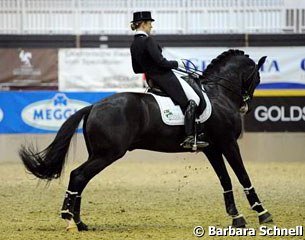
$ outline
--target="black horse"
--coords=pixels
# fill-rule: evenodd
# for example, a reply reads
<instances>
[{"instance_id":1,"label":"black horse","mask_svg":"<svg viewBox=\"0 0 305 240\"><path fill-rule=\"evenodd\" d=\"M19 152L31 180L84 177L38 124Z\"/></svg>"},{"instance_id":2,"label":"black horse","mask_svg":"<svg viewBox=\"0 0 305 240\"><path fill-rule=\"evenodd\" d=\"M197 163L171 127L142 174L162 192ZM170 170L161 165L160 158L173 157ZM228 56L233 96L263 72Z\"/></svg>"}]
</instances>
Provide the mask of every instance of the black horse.
<instances>
[{"instance_id":1,"label":"black horse","mask_svg":"<svg viewBox=\"0 0 305 240\"><path fill-rule=\"evenodd\" d=\"M155 100L150 94L138 93L118 93L104 99L90 106L83 108L70 117L61 127L52 143L44 150L39 152L32 146L22 146L19 154L26 168L37 177L48 181L60 177L71 139L83 118L83 132L89 156L87 161L71 172L69 184L63 204L61 214L63 219L67 220L69 229L76 223L78 230L88 230L87 225L82 222L80 218L81 195L88 182L97 174L124 155L128 151L136 149L144 149L163 152L179 152L190 151L182 148L180 144L184 137L184 126L168 126L162 122L159 108ZM260 223L272 222L272 216L262 205L252 185L244 166L237 141L241 131L241 119L240 108L246 101L250 101L256 87L260 83L259 69L264 62L266 57L262 57L257 64L240 50L230 50L223 53L213 60L206 70L199 78L207 93L210 98L213 110L211 116L205 123L205 131L209 139L210 145L203 150L218 176L224 191L224 196L226 211L233 219L232 226L237 227L244 227L246 223L245 219L237 210L234 199L231 181L224 163L224 156L234 171L243 187L251 208L258 213Z\"/></svg>"}]
</instances>

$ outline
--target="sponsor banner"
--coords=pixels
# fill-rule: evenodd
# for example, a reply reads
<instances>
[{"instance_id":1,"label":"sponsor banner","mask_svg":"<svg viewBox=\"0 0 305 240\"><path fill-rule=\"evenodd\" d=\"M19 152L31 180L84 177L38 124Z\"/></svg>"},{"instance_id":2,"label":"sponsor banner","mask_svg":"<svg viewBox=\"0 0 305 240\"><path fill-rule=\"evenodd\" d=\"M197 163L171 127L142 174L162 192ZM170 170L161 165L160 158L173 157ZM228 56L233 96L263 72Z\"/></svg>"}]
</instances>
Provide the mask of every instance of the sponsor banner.
<instances>
[{"instance_id":1,"label":"sponsor banner","mask_svg":"<svg viewBox=\"0 0 305 240\"><path fill-rule=\"evenodd\" d=\"M251 104L252 111L245 116L244 121L244 125L245 131L252 132L287 132L305 132L305 97L255 97Z\"/></svg>"},{"instance_id":2,"label":"sponsor banner","mask_svg":"<svg viewBox=\"0 0 305 240\"><path fill-rule=\"evenodd\" d=\"M116 48L106 49L94 49L91 48L87 49L59 49L59 77L58 75L59 82L59 91L101 91L107 89L128 89L143 88L143 79L141 74L134 74L132 68L130 53L129 49Z\"/></svg>"},{"instance_id":3,"label":"sponsor banner","mask_svg":"<svg viewBox=\"0 0 305 240\"><path fill-rule=\"evenodd\" d=\"M96 49L92 48L90 49L60 49L59 54L59 89L62 91L98 91L108 89L122 89L143 88L142 74L134 74L131 62L130 50L126 48ZM240 47L239 49L244 50L256 63L263 56L267 56L266 62L261 69L261 83L258 89L305 89L305 47ZM169 47L163 49L163 53L166 58L170 60L188 59L192 61L196 69L203 71L211 61L229 48L217 47L210 48L206 47L180 48L182 47ZM189 68L194 66L188 63Z\"/></svg>"},{"instance_id":4,"label":"sponsor banner","mask_svg":"<svg viewBox=\"0 0 305 240\"><path fill-rule=\"evenodd\" d=\"M240 47L239 49L244 51L257 63L262 56L267 56L266 61L260 70L261 83L257 89L305 89L305 47ZM197 69L203 71L212 60L220 54L229 49L216 47L210 48L168 48L164 49L164 55L168 56L169 59L188 59L192 61Z\"/></svg>"},{"instance_id":5,"label":"sponsor banner","mask_svg":"<svg viewBox=\"0 0 305 240\"><path fill-rule=\"evenodd\" d=\"M66 119L78 110L86 106L96 102L103 98L113 94L115 92L98 92L92 93L84 92L80 93L74 92L65 92L46 91L42 92L0 92L0 133L53 133L57 131Z\"/></svg>"},{"instance_id":6,"label":"sponsor banner","mask_svg":"<svg viewBox=\"0 0 305 240\"><path fill-rule=\"evenodd\" d=\"M289 97L287 96L305 96L305 89L272 89L265 90L267 89L262 89L258 90L255 90L254 95L255 96L274 96L278 97L283 96Z\"/></svg>"},{"instance_id":7,"label":"sponsor banner","mask_svg":"<svg viewBox=\"0 0 305 240\"><path fill-rule=\"evenodd\" d=\"M75 112L83 107L96 102L116 92L66 92L44 91L42 92L0 92L0 134L25 133L55 133L66 119ZM264 131L271 132L282 132L286 131L293 132L305 132L305 97L254 97L252 104L252 111L244 117L245 131L252 132L260 132Z\"/></svg>"},{"instance_id":8,"label":"sponsor banner","mask_svg":"<svg viewBox=\"0 0 305 240\"><path fill-rule=\"evenodd\" d=\"M15 49L0 49L0 85L4 86L8 86L12 85L17 86L38 85L44 83L57 83L57 77L58 73L57 68L57 49L31 49L17 48Z\"/></svg>"},{"instance_id":9,"label":"sponsor banner","mask_svg":"<svg viewBox=\"0 0 305 240\"><path fill-rule=\"evenodd\" d=\"M0 124L2 122L3 118L3 111L0 107Z\"/></svg>"}]
</instances>

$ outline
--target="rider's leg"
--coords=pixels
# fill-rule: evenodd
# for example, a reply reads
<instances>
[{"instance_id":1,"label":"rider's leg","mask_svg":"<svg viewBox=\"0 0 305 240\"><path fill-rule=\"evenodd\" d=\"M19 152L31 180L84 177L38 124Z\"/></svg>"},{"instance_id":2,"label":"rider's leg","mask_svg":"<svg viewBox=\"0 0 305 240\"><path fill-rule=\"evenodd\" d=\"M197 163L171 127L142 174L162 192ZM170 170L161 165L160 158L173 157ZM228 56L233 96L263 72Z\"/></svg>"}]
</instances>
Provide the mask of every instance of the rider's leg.
<instances>
[{"instance_id":1,"label":"rider's leg","mask_svg":"<svg viewBox=\"0 0 305 240\"><path fill-rule=\"evenodd\" d=\"M204 98L202 98L204 102L200 101L200 99L198 95L190 85L184 80L180 78L178 78L179 81L189 101L189 104L185 112L185 125L186 139L182 142L181 146L185 148L192 148L193 144L194 144L195 140L194 138L197 133L194 130L195 120L196 118L197 108L199 104L206 104L204 100ZM203 133L202 132L200 133L201 137L201 138L196 141L198 147L205 147L209 145L206 141L204 141Z\"/></svg>"},{"instance_id":2,"label":"rider's leg","mask_svg":"<svg viewBox=\"0 0 305 240\"><path fill-rule=\"evenodd\" d=\"M195 124L196 112L197 106L195 102L196 101L190 100L187 108L185 112L185 129L186 137L184 141L180 144L185 148L193 148L194 143L195 144L195 135L196 135L194 126ZM199 147L205 147L209 145L208 143L200 140L201 141L197 140L196 143L198 146Z\"/></svg>"},{"instance_id":3,"label":"rider's leg","mask_svg":"<svg viewBox=\"0 0 305 240\"><path fill-rule=\"evenodd\" d=\"M197 108L197 106L198 106L200 102L200 98L199 97L191 86L184 80L180 78L178 78L178 80L182 88L185 93L188 100L189 101L191 100L195 102Z\"/></svg>"},{"instance_id":4,"label":"rider's leg","mask_svg":"<svg viewBox=\"0 0 305 240\"><path fill-rule=\"evenodd\" d=\"M199 97L200 101L199 106L198 104L198 109L197 114L199 114L205 110L206 106L207 106L205 98L203 94L202 88L194 79L190 77L191 78L188 78L186 82L189 84ZM198 112L199 110L199 113Z\"/></svg>"},{"instance_id":5,"label":"rider's leg","mask_svg":"<svg viewBox=\"0 0 305 240\"><path fill-rule=\"evenodd\" d=\"M185 112L185 122L184 120L185 128L186 138L182 144L184 146L188 145L186 144L192 145L192 144L194 141L194 127L196 110L197 106L195 102L196 101L190 100L187 108Z\"/></svg>"},{"instance_id":6,"label":"rider's leg","mask_svg":"<svg viewBox=\"0 0 305 240\"><path fill-rule=\"evenodd\" d=\"M161 77L159 78L152 79L152 81L160 87L164 92L168 94L173 101L180 106L183 112L185 111L188 105L188 99L181 85L176 76L172 72L168 72Z\"/></svg>"},{"instance_id":7,"label":"rider's leg","mask_svg":"<svg viewBox=\"0 0 305 240\"><path fill-rule=\"evenodd\" d=\"M199 103L200 99L191 87L185 82L180 82L178 78L172 73L171 75L170 73L160 79L153 80L160 86L160 88L164 91L177 103L179 104L183 112L188 115L185 119L185 123L188 125L185 127L186 133L186 137L182 144L184 147L191 148L194 143L194 129L196 109L197 106L196 101ZM190 107L190 102L188 98L194 103ZM197 144L205 144L205 142L197 142Z\"/></svg>"}]
</instances>

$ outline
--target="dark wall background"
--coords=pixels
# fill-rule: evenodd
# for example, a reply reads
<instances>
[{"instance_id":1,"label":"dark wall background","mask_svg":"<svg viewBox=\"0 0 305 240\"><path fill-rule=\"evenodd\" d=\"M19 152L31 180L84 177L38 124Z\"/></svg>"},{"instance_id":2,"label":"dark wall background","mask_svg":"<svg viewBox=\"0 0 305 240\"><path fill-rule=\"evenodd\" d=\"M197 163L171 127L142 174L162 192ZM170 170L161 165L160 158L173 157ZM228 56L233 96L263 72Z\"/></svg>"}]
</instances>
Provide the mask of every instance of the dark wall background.
<instances>
[{"instance_id":1,"label":"dark wall background","mask_svg":"<svg viewBox=\"0 0 305 240\"><path fill-rule=\"evenodd\" d=\"M163 46L172 47L234 47L257 46L305 46L305 34L212 34L204 35L155 35L156 40ZM0 35L0 48L16 48L20 47L25 48L74 48L78 47L85 48L97 48L101 47L118 48L124 48L129 47L133 37L132 35L53 35Z\"/></svg>"}]
</instances>

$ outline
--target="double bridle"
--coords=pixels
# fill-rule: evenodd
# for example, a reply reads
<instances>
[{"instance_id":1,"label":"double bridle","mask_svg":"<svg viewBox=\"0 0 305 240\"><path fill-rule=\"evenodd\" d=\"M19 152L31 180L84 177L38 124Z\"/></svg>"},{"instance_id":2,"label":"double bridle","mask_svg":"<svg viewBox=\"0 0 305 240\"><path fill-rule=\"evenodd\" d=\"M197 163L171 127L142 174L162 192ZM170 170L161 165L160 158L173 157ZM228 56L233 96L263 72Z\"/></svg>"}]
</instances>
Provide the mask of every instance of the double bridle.
<instances>
[{"instance_id":1,"label":"double bridle","mask_svg":"<svg viewBox=\"0 0 305 240\"><path fill-rule=\"evenodd\" d=\"M254 68L250 75L248 77L246 81L242 83L244 85L249 82L250 82L249 86L243 86L242 88L242 92L243 102L247 102L249 100L253 98L253 94L256 87L256 83L259 82L258 66L255 64ZM252 78L252 80L250 81L248 80Z\"/></svg>"},{"instance_id":2,"label":"double bridle","mask_svg":"<svg viewBox=\"0 0 305 240\"><path fill-rule=\"evenodd\" d=\"M253 95L256 85L257 79L260 75L255 75L258 70L257 66L255 63L253 70L249 75L245 81L244 82L243 80L241 84L231 83L233 82L229 79L218 75L212 75L208 78L205 78L203 82L200 81L200 84L211 85L218 85L227 90L235 95L236 95L241 99L243 103L247 102L252 99ZM198 70L195 68L188 68L188 69L187 73L196 80L197 79L203 79L202 77L203 71ZM229 83L229 86L223 83L224 82ZM247 86L245 85L249 82L251 83ZM210 79L213 78L213 80ZM216 81L214 80L217 79Z\"/></svg>"}]
</instances>

